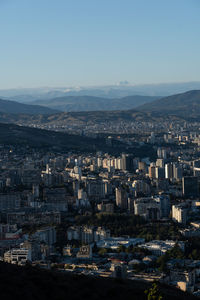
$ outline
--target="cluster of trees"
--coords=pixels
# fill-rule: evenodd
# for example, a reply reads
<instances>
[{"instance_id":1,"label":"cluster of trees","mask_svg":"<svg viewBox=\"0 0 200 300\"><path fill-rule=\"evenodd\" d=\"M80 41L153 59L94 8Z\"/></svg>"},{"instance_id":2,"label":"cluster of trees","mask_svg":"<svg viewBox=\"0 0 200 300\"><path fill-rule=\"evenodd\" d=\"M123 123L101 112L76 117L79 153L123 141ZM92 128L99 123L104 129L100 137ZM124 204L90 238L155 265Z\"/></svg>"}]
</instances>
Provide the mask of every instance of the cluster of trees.
<instances>
[{"instance_id":1,"label":"cluster of trees","mask_svg":"<svg viewBox=\"0 0 200 300\"><path fill-rule=\"evenodd\" d=\"M142 217L138 216L123 214L117 214L113 213L113 214L98 213L91 216L76 216L75 219L77 225L83 225L100 226L105 227L111 231L111 234L115 236L126 235L134 236L138 232L138 228L142 228L146 223L144 219Z\"/></svg>"},{"instance_id":2,"label":"cluster of trees","mask_svg":"<svg viewBox=\"0 0 200 300\"><path fill-rule=\"evenodd\" d=\"M180 240L181 238L181 234L179 233L178 226L177 224L171 222L170 225L168 224L152 223L147 226L145 226L141 227L137 236L138 237L145 238L146 241L149 241L154 239L159 240L165 240L169 239L176 240Z\"/></svg>"},{"instance_id":3,"label":"cluster of trees","mask_svg":"<svg viewBox=\"0 0 200 300\"><path fill-rule=\"evenodd\" d=\"M153 239L162 240L171 239L176 240L180 240L181 236L178 229L178 225L171 222L170 224L152 223L148 224L142 217L134 215L120 214L115 213L111 214L100 213L90 216L76 216L75 220L77 225L84 225L103 226L111 230L111 234L114 236L128 235L132 237L138 237L145 238L146 241L149 241Z\"/></svg>"},{"instance_id":4,"label":"cluster of trees","mask_svg":"<svg viewBox=\"0 0 200 300\"><path fill-rule=\"evenodd\" d=\"M185 254L187 258L195 260L200 260L200 240L197 236L197 238L192 237L194 238L189 239L189 240L186 245Z\"/></svg>"},{"instance_id":5,"label":"cluster of trees","mask_svg":"<svg viewBox=\"0 0 200 300\"><path fill-rule=\"evenodd\" d=\"M167 251L164 255L160 256L157 260L157 265L160 271L166 271L167 269L166 263L171 259L184 259L185 257L184 253L180 248L178 244L176 244L171 250Z\"/></svg>"}]
</instances>

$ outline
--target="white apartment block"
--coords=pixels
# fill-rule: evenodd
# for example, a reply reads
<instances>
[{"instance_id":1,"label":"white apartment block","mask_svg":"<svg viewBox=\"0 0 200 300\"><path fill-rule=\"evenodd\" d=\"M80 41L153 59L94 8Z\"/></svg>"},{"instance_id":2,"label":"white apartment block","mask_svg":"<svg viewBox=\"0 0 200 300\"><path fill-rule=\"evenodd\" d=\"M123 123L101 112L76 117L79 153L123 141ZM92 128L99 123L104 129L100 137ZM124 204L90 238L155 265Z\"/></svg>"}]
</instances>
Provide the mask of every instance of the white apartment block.
<instances>
[{"instance_id":1,"label":"white apartment block","mask_svg":"<svg viewBox=\"0 0 200 300\"><path fill-rule=\"evenodd\" d=\"M172 208L172 219L175 221L179 223L186 224L187 220L187 210L185 206L179 205L173 205Z\"/></svg>"}]
</instances>

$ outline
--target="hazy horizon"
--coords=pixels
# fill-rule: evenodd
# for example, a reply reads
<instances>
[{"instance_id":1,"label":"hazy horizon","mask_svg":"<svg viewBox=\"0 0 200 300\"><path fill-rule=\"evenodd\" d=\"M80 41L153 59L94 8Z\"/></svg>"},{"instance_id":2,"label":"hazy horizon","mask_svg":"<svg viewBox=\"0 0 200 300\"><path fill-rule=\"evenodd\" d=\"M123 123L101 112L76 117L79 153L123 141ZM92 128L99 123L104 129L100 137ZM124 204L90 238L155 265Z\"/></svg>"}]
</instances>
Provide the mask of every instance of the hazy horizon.
<instances>
[{"instance_id":1,"label":"hazy horizon","mask_svg":"<svg viewBox=\"0 0 200 300\"><path fill-rule=\"evenodd\" d=\"M120 87L124 88L133 87L152 86L173 85L196 84L200 84L200 80L198 81L183 81L177 82L179 81L169 82L148 82L140 83L136 84L128 82L123 84L122 82L110 84L106 84L86 85L60 85L52 86L48 85L40 86L13 86L9 88L1 88L0 86L0 91L7 90L7 91L14 90L29 90L50 89L54 90L55 89L85 89L83 88L90 89L100 88L115 87Z\"/></svg>"}]
</instances>

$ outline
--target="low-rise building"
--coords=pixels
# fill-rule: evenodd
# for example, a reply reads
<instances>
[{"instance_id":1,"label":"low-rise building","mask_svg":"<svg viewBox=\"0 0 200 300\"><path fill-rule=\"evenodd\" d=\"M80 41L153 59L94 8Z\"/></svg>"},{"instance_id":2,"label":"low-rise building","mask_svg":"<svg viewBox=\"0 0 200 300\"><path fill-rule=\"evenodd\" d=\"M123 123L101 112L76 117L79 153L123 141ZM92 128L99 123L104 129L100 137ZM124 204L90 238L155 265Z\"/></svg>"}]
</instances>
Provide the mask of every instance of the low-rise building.
<instances>
[{"instance_id":1,"label":"low-rise building","mask_svg":"<svg viewBox=\"0 0 200 300\"><path fill-rule=\"evenodd\" d=\"M4 261L10 263L15 264L24 263L28 261L32 262L31 250L29 249L19 248L14 248L4 253Z\"/></svg>"},{"instance_id":2,"label":"low-rise building","mask_svg":"<svg viewBox=\"0 0 200 300\"><path fill-rule=\"evenodd\" d=\"M86 246L82 246L79 250L76 256L77 258L82 259L91 259L92 257L92 247L89 245L84 245Z\"/></svg>"},{"instance_id":3,"label":"low-rise building","mask_svg":"<svg viewBox=\"0 0 200 300\"><path fill-rule=\"evenodd\" d=\"M159 256L163 255L168 251L172 249L176 244L176 242L171 240L165 240L167 241L159 240L155 240L148 242L138 246L145 249L146 249L152 252L153 255ZM180 241L177 243L181 250L184 251L185 243L181 241Z\"/></svg>"},{"instance_id":4,"label":"low-rise building","mask_svg":"<svg viewBox=\"0 0 200 300\"><path fill-rule=\"evenodd\" d=\"M100 248L106 248L115 250L119 248L121 246L127 247L132 246L136 246L140 244L144 243L145 239L141 238L133 238L115 237L111 237L106 239L98 241L97 243L97 247Z\"/></svg>"}]
</instances>

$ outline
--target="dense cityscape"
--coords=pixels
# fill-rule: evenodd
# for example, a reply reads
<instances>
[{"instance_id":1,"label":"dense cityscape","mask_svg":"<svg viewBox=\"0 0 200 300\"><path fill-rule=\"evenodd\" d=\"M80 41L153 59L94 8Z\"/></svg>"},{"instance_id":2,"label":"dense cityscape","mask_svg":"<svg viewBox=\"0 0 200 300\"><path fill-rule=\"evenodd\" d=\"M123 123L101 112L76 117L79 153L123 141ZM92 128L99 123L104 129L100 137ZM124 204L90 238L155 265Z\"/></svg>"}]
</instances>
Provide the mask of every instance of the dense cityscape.
<instances>
[{"instance_id":1,"label":"dense cityscape","mask_svg":"<svg viewBox=\"0 0 200 300\"><path fill-rule=\"evenodd\" d=\"M58 271L100 277L111 277L135 280L158 281L172 285L196 295L200 294L199 284L200 256L199 244L200 230L200 192L199 185L200 163L200 141L198 123L192 124L176 124L175 129L171 123L167 131L152 132L148 135L146 130L142 132L142 128L139 136L133 138L131 134L112 136L109 129L109 136L105 137L105 144L109 145L111 150L116 148L115 139L123 141L124 149L133 149L137 141L137 151L145 145L151 148L150 154L141 152L140 157L135 157L134 153L122 153L118 156L100 151L88 153L64 152L60 153L51 151L47 152L42 149L36 149L24 146L1 145L0 158L0 216L1 220L0 229L0 239L1 260L8 263L24 266L28 264Z\"/></svg>"}]
</instances>

